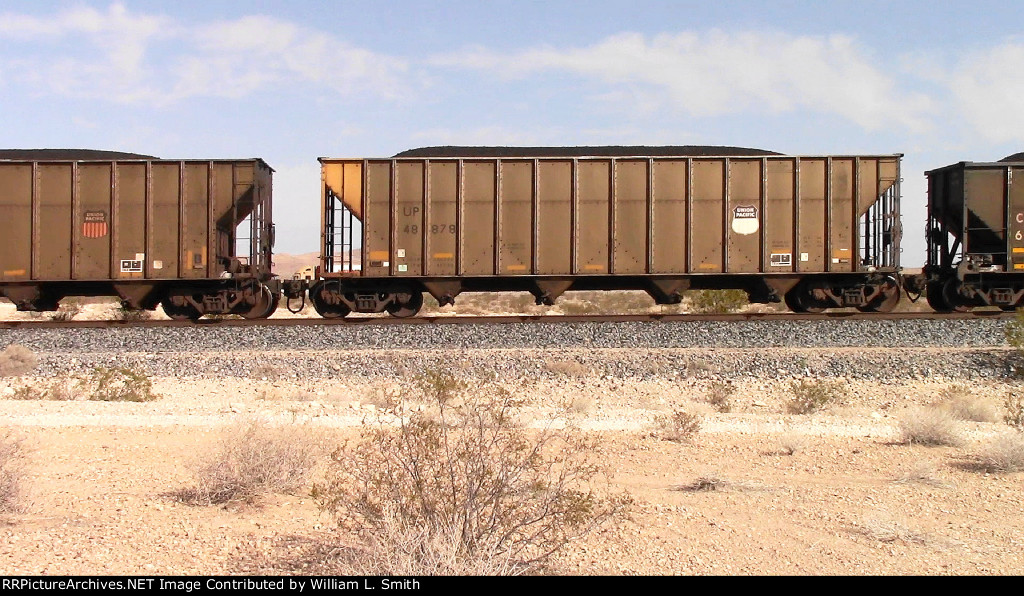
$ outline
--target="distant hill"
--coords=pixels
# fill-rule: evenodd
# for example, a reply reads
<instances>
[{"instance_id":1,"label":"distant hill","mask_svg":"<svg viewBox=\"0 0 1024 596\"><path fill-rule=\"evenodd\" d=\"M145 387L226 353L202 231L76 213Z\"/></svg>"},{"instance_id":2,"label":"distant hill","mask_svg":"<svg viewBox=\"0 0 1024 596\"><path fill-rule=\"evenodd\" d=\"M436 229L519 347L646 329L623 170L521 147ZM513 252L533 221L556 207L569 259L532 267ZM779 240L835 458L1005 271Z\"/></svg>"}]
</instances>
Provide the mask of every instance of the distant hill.
<instances>
[{"instance_id":1,"label":"distant hill","mask_svg":"<svg viewBox=\"0 0 1024 596\"><path fill-rule=\"evenodd\" d=\"M291 279L295 272L307 266L315 266L319 264L319 252L311 252L302 254L294 255L283 253L275 253L273 257L273 264L272 271L280 277L286 279Z\"/></svg>"}]
</instances>

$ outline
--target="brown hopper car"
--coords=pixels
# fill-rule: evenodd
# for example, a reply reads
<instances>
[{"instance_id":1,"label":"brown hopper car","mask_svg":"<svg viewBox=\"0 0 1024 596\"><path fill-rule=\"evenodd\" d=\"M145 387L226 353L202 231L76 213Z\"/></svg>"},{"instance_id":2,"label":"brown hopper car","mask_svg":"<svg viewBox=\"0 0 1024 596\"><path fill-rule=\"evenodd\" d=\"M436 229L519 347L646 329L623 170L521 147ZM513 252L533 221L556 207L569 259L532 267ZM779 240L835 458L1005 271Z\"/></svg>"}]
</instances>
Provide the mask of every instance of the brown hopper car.
<instances>
[{"instance_id":1,"label":"brown hopper car","mask_svg":"<svg viewBox=\"0 0 1024 596\"><path fill-rule=\"evenodd\" d=\"M746 150L715 154L713 149L686 156L663 152L640 155L576 154L554 150L516 155L490 153L484 148L448 148L443 152L424 150L406 157L375 159L322 159L322 225L320 278L308 291L314 307L324 317L340 317L352 312L386 312L409 317L420 309L424 290L446 305L463 291L531 291L539 303L551 303L567 290L642 289L660 303L677 303L687 289L743 289L754 302L784 301L795 311L814 311L851 305L867 311L889 311L898 303L900 291L900 250L899 187L901 155L827 156L786 156Z\"/></svg>"},{"instance_id":2,"label":"brown hopper car","mask_svg":"<svg viewBox=\"0 0 1024 596\"><path fill-rule=\"evenodd\" d=\"M54 310L64 296L118 296L130 308L151 309L160 304L172 318L194 319L206 314L238 314L255 319L269 316L276 307L280 288L270 271L273 236L272 211L272 169L260 159L230 161L166 160L123 154L25 152L21 158L8 152L0 155L0 291L22 310Z\"/></svg>"},{"instance_id":3,"label":"brown hopper car","mask_svg":"<svg viewBox=\"0 0 1024 596\"><path fill-rule=\"evenodd\" d=\"M927 172L928 188L927 260L920 286L926 284L928 302L937 311L965 310L975 306L998 306L1010 311L1024 303L1024 155L1017 154L1005 161L993 163L962 162Z\"/></svg>"}]
</instances>

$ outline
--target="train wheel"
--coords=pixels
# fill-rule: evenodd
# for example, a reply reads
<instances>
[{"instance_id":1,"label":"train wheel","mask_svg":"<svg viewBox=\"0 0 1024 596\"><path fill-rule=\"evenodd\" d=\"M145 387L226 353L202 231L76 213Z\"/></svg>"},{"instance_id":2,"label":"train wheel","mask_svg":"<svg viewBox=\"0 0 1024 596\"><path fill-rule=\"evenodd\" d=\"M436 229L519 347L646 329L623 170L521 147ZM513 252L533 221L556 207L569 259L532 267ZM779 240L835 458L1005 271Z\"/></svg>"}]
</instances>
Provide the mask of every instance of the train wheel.
<instances>
[{"instance_id":1,"label":"train wheel","mask_svg":"<svg viewBox=\"0 0 1024 596\"><path fill-rule=\"evenodd\" d=\"M937 312L952 312L952 306L947 303L943 295L943 288L942 284L933 282L928 284L926 290L926 299L930 307Z\"/></svg>"},{"instance_id":2,"label":"train wheel","mask_svg":"<svg viewBox=\"0 0 1024 596\"><path fill-rule=\"evenodd\" d=\"M887 313L892 312L899 302L900 298L900 287L895 280L888 278L883 282L880 294L874 298L871 302L863 306L856 307L863 312L874 312Z\"/></svg>"},{"instance_id":3,"label":"train wheel","mask_svg":"<svg viewBox=\"0 0 1024 596\"><path fill-rule=\"evenodd\" d=\"M395 317L402 318L412 317L417 314L422 307L423 303L423 293L410 288L410 292L400 292L395 294L395 300L386 307L388 313Z\"/></svg>"},{"instance_id":4,"label":"train wheel","mask_svg":"<svg viewBox=\"0 0 1024 596\"><path fill-rule=\"evenodd\" d=\"M799 284L784 295L785 304L794 312L799 313L819 313L824 311L825 307L816 302L810 294L810 288L803 284Z\"/></svg>"},{"instance_id":5,"label":"train wheel","mask_svg":"<svg viewBox=\"0 0 1024 596\"><path fill-rule=\"evenodd\" d=\"M260 296L255 305L247 312L241 314L245 319L262 319L267 318L277 309L277 297L272 293L268 287L261 285L260 290Z\"/></svg>"},{"instance_id":6,"label":"train wheel","mask_svg":"<svg viewBox=\"0 0 1024 596\"><path fill-rule=\"evenodd\" d=\"M323 297L324 281L316 282L309 290L308 293L309 299L313 306L315 311L322 317L326 319L344 318L352 311L347 305L341 302L334 304L326 302Z\"/></svg>"},{"instance_id":7,"label":"train wheel","mask_svg":"<svg viewBox=\"0 0 1024 596\"><path fill-rule=\"evenodd\" d=\"M958 281L954 278L950 278L943 284L941 293L944 301L953 312L967 312L971 310L971 306L962 303L962 298L958 291Z\"/></svg>"},{"instance_id":8,"label":"train wheel","mask_svg":"<svg viewBox=\"0 0 1024 596\"><path fill-rule=\"evenodd\" d=\"M163 310L167 316L174 320L185 320L196 321L203 315L192 305L187 303L183 306L176 306L166 298L161 304Z\"/></svg>"}]
</instances>

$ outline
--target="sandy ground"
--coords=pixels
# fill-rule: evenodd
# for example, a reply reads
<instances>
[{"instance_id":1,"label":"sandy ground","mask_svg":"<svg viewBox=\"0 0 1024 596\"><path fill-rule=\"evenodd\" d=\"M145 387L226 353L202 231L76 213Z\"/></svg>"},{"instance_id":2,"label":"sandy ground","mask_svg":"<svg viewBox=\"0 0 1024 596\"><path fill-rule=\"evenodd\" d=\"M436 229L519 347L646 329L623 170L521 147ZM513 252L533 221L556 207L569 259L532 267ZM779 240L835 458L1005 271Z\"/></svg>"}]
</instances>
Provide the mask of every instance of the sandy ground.
<instances>
[{"instance_id":1,"label":"sandy ground","mask_svg":"<svg viewBox=\"0 0 1024 596\"><path fill-rule=\"evenodd\" d=\"M844 398L819 414L783 414L790 378L738 382L730 413L719 413L704 401L712 380L630 382L570 375L547 381L512 379L506 382L523 397L519 418L526 426L576 426L600 442L593 455L612 475L612 489L627 492L635 500L629 514L556 555L552 570L567 574L1018 574L1024 567L1024 516L1020 515L1024 474L990 474L978 470L975 454L1008 427L1000 421L959 423L964 443L958 447L927 447L900 442L899 421L912 406L935 403L943 390L955 386L997 409L1017 387L1013 382L977 382L966 388L944 378L883 385L850 380ZM306 425L326 453L357 432L400 381L309 380L298 386L272 379L185 380L156 378L157 401L143 403L13 400L10 389L35 380L0 377L0 425L21 440L26 453L23 510L0 516L0 574L152 574L327 573L322 552L356 540L318 510L306 487L288 495L270 495L255 505L197 506L179 503L172 494L194 483L193 471L214 453L226 429L243 420ZM677 443L658 436L659 421L680 408L699 413L703 425L691 443ZM702 479L718 490L687 490Z\"/></svg>"}]
</instances>

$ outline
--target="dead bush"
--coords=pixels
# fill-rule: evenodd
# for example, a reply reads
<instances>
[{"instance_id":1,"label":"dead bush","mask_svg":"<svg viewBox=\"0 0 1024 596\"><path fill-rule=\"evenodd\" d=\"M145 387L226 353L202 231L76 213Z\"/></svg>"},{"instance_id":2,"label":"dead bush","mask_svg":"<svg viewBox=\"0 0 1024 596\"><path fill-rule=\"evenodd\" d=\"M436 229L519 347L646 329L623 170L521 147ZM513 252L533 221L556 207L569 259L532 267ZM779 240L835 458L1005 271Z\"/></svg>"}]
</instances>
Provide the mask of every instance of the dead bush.
<instances>
[{"instance_id":1,"label":"dead bush","mask_svg":"<svg viewBox=\"0 0 1024 596\"><path fill-rule=\"evenodd\" d=\"M1004 421L1009 425L1019 431L1024 431L1024 401L1019 395L1013 394L1009 394L1005 401L1005 408Z\"/></svg>"},{"instance_id":2,"label":"dead bush","mask_svg":"<svg viewBox=\"0 0 1024 596\"><path fill-rule=\"evenodd\" d=\"M980 453L978 458L981 466L985 471L1007 473L1024 471L1024 434L1011 432L997 437L987 444Z\"/></svg>"},{"instance_id":3,"label":"dead bush","mask_svg":"<svg viewBox=\"0 0 1024 596\"><path fill-rule=\"evenodd\" d=\"M998 413L995 405L988 400L974 396L968 386L963 384L956 384L941 390L938 405L948 410L955 419L979 422L995 422L998 418Z\"/></svg>"},{"instance_id":4,"label":"dead bush","mask_svg":"<svg viewBox=\"0 0 1024 596\"><path fill-rule=\"evenodd\" d=\"M574 360L545 360L544 365L545 369L555 374L579 378L589 376L593 373L591 368L581 363Z\"/></svg>"},{"instance_id":5,"label":"dead bush","mask_svg":"<svg viewBox=\"0 0 1024 596\"><path fill-rule=\"evenodd\" d=\"M846 391L839 382L822 380L802 379L791 383L791 397L785 404L786 412L792 414L809 414L819 411L828 405L841 400Z\"/></svg>"},{"instance_id":6,"label":"dead bush","mask_svg":"<svg viewBox=\"0 0 1024 596\"><path fill-rule=\"evenodd\" d=\"M700 415L688 412L684 410L676 410L670 415L660 421L657 433L659 437L669 441L684 443L691 442L701 430L702 424L702 419Z\"/></svg>"},{"instance_id":7,"label":"dead bush","mask_svg":"<svg viewBox=\"0 0 1024 596\"><path fill-rule=\"evenodd\" d=\"M924 544L928 542L926 535L910 528L903 521L895 519L890 513L883 511L879 511L866 517L854 525L857 532L877 541L887 543L898 542Z\"/></svg>"},{"instance_id":8,"label":"dead bush","mask_svg":"<svg viewBox=\"0 0 1024 596\"><path fill-rule=\"evenodd\" d=\"M19 376L24 375L32 371L38 363L38 359L32 351L26 347L18 344L10 344L0 352L0 377L15 376Z\"/></svg>"},{"instance_id":9,"label":"dead bush","mask_svg":"<svg viewBox=\"0 0 1024 596\"><path fill-rule=\"evenodd\" d=\"M69 299L61 302L58 307L58 310L51 314L52 320L60 322L70 321L71 320L82 312L83 308L82 304L78 301Z\"/></svg>"},{"instance_id":10,"label":"dead bush","mask_svg":"<svg viewBox=\"0 0 1024 596\"><path fill-rule=\"evenodd\" d=\"M189 504L204 505L238 502L252 503L269 493L286 493L296 489L305 483L319 456L320 451L308 429L294 426L271 427L256 420L230 426L222 432L218 449L196 469L196 486L178 492L175 496L180 500Z\"/></svg>"},{"instance_id":11,"label":"dead bush","mask_svg":"<svg viewBox=\"0 0 1024 596\"><path fill-rule=\"evenodd\" d=\"M360 552L362 572L375 575L410 574L521 573L537 570L554 553L622 511L626 499L601 496L594 485L604 477L588 458L593 446L576 436L550 430L527 431L514 421L515 400L507 391L462 381L445 369L425 372L419 379L420 399L429 403L429 410L400 415L396 406L365 431L361 441L335 451L327 481L313 489L323 509L332 514L340 525L356 530L363 537L365 548Z\"/></svg>"},{"instance_id":12,"label":"dead bush","mask_svg":"<svg viewBox=\"0 0 1024 596\"><path fill-rule=\"evenodd\" d=\"M899 424L902 441L909 444L917 444L929 446L959 446L963 444L963 437L957 420L946 409L935 407L911 408L902 417Z\"/></svg>"},{"instance_id":13,"label":"dead bush","mask_svg":"<svg viewBox=\"0 0 1024 596\"><path fill-rule=\"evenodd\" d=\"M24 464L24 451L21 439L13 437L8 431L0 431L0 512L16 512L21 510L23 493L23 483L25 475Z\"/></svg>"},{"instance_id":14,"label":"dead bush","mask_svg":"<svg viewBox=\"0 0 1024 596\"><path fill-rule=\"evenodd\" d=\"M711 384L706 395L706 401L710 404L718 411L722 413L729 413L732 409L731 399L736 390L735 385L725 382L716 381Z\"/></svg>"}]
</instances>

